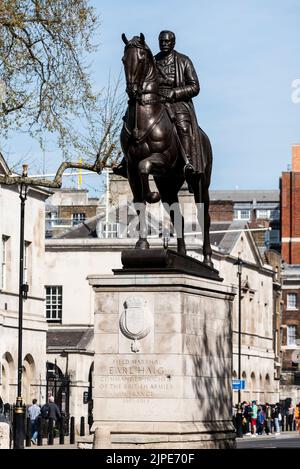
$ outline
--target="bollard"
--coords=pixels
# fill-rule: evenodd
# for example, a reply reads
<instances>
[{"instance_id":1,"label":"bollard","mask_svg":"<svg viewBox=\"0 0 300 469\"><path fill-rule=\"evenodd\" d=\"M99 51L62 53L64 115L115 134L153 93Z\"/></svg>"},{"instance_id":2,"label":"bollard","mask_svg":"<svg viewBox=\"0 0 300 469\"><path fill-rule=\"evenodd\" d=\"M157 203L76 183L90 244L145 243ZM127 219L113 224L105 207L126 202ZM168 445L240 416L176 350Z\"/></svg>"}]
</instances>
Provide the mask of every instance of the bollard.
<instances>
[{"instance_id":1,"label":"bollard","mask_svg":"<svg viewBox=\"0 0 300 469\"><path fill-rule=\"evenodd\" d=\"M38 433L37 442L37 446L42 446L43 444L42 426L42 419L43 418L39 417L37 419L37 429Z\"/></svg>"},{"instance_id":2,"label":"bollard","mask_svg":"<svg viewBox=\"0 0 300 469\"><path fill-rule=\"evenodd\" d=\"M109 428L104 427L102 428L97 427L94 434L93 449L110 449L111 447L111 434Z\"/></svg>"},{"instance_id":3,"label":"bollard","mask_svg":"<svg viewBox=\"0 0 300 469\"><path fill-rule=\"evenodd\" d=\"M85 436L85 420L84 416L82 416L80 422L80 436Z\"/></svg>"},{"instance_id":4,"label":"bollard","mask_svg":"<svg viewBox=\"0 0 300 469\"><path fill-rule=\"evenodd\" d=\"M59 444L64 444L64 437L65 435L64 431L65 419L62 415L60 422L60 429L59 440Z\"/></svg>"},{"instance_id":5,"label":"bollard","mask_svg":"<svg viewBox=\"0 0 300 469\"><path fill-rule=\"evenodd\" d=\"M51 418L49 418L48 427L48 445L53 445L54 440L53 433L53 419Z\"/></svg>"},{"instance_id":6,"label":"bollard","mask_svg":"<svg viewBox=\"0 0 300 469\"><path fill-rule=\"evenodd\" d=\"M73 417L71 417L70 426L70 444L75 444L75 418Z\"/></svg>"},{"instance_id":7,"label":"bollard","mask_svg":"<svg viewBox=\"0 0 300 469\"><path fill-rule=\"evenodd\" d=\"M31 447L31 422L29 417L27 417L26 422L26 447Z\"/></svg>"}]
</instances>

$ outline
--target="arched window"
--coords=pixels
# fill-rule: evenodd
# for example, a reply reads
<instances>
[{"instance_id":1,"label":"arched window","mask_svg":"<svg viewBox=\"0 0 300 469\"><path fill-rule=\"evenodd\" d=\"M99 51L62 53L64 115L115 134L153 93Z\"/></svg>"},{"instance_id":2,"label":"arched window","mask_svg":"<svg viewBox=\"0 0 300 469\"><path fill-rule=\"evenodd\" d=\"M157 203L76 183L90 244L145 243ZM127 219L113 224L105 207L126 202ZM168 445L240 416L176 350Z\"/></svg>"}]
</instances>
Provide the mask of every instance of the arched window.
<instances>
[{"instance_id":1,"label":"arched window","mask_svg":"<svg viewBox=\"0 0 300 469\"><path fill-rule=\"evenodd\" d=\"M2 396L3 403L8 403L12 404L15 400L15 395L13 389L14 383L15 385L14 378L14 374L15 369L14 362L12 355L7 351L2 357L2 393L1 398Z\"/></svg>"},{"instance_id":2,"label":"arched window","mask_svg":"<svg viewBox=\"0 0 300 469\"><path fill-rule=\"evenodd\" d=\"M256 390L256 380L255 373L253 372L251 373L250 382L251 398L251 399L255 399L257 397L255 396L254 395L254 394Z\"/></svg>"},{"instance_id":3,"label":"arched window","mask_svg":"<svg viewBox=\"0 0 300 469\"><path fill-rule=\"evenodd\" d=\"M35 391L32 387L33 382L35 378L35 363L33 358L31 354L27 354L24 359L23 364L22 389L23 387L22 392L24 399L25 403L30 405L33 398L37 398L38 397L34 395Z\"/></svg>"}]
</instances>

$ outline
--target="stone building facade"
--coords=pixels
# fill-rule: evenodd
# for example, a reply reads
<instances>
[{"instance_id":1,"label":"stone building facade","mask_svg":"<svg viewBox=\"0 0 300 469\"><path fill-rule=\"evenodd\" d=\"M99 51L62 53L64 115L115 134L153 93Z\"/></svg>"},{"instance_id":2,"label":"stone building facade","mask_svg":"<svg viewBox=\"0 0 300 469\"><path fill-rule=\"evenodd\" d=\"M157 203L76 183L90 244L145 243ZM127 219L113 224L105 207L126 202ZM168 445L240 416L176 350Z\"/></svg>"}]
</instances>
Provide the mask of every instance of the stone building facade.
<instances>
[{"instance_id":1,"label":"stone building facade","mask_svg":"<svg viewBox=\"0 0 300 469\"><path fill-rule=\"evenodd\" d=\"M88 405L81 405L83 392L92 392L93 370L93 329L94 325L93 308L93 293L86 280L88 275L111 274L113 269L121 268L121 251L126 248L133 248L135 240L127 236L126 227L116 231L112 238L98 238L97 225L107 219L106 214L102 213L73 228L58 239L46 239L46 287L52 286L61 287L62 303L61 317L59 321L48 321L49 328L48 339L48 354L52 361L56 360L61 370L66 370L74 376L71 386L70 413L77 416L88 415ZM280 301L277 301L275 291L281 290L274 265L262 256L254 241L252 234L246 231L248 224L240 220L216 221L221 218L221 209L212 224L211 235L214 262L226 284L238 286L237 268L236 263L238 258L243 259L242 284L242 376L246 382L246 388L242 395L242 399L256 399L262 402L269 401L275 403L279 398L279 383L280 369L278 348L280 329L278 322L280 314ZM128 221L134 224L134 218L127 205L130 200L128 181L113 176L110 182L110 206L123 206L128 212ZM157 204L151 207L151 221L154 233L149 239L152 247L162 247L164 241L160 236L161 226L158 221L162 209ZM233 312L233 378L237 378L238 344L238 306L235 298ZM195 233L187 237L188 254L202 260L201 238ZM189 203L189 196L187 192L181 198L181 203ZM225 201L228 213L232 214L232 202ZM193 222L186 217L187 232L191 229ZM172 237L168 242L171 248L175 248L176 240ZM73 339L66 343L65 339L67 333L73 333ZM224 208L224 203L216 202L215 207ZM234 403L237 399L237 393L233 391ZM81 335L82 340L78 340L75 332Z\"/></svg>"},{"instance_id":2,"label":"stone building facade","mask_svg":"<svg viewBox=\"0 0 300 469\"><path fill-rule=\"evenodd\" d=\"M23 347L22 360L23 364L22 385L22 396L26 404L30 404L33 397L41 404L46 400L46 341L47 325L44 315L44 259L45 249L44 234L45 212L45 201L50 192L37 188L29 190L25 206L25 242L24 279L28 286L28 298L24 303L23 336ZM20 233L20 203L18 187L0 185L0 241L1 245L0 254L0 265L1 271L0 286L0 395L3 401L12 404L16 401L17 383L18 349L18 316ZM9 170L2 156L0 154L0 173L8 174Z\"/></svg>"}]
</instances>

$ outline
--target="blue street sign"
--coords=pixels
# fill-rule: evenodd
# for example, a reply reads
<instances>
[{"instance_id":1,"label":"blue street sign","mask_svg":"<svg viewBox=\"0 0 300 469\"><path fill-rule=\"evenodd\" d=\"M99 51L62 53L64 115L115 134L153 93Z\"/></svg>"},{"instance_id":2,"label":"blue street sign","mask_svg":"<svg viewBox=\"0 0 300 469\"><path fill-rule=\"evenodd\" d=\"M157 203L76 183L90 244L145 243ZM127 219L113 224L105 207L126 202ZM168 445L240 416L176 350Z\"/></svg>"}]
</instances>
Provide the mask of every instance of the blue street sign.
<instances>
[{"instance_id":1,"label":"blue street sign","mask_svg":"<svg viewBox=\"0 0 300 469\"><path fill-rule=\"evenodd\" d=\"M245 380L233 379L232 382L232 389L235 390L244 390L245 388Z\"/></svg>"}]
</instances>

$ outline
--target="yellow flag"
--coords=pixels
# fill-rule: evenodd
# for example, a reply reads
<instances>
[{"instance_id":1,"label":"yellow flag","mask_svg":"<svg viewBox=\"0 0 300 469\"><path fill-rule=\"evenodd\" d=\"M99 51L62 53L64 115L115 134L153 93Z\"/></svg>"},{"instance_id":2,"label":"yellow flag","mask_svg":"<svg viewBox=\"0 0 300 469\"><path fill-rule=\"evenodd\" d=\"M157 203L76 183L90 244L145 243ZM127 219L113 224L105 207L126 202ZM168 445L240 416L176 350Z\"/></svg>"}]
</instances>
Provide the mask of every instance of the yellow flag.
<instances>
[{"instance_id":1,"label":"yellow flag","mask_svg":"<svg viewBox=\"0 0 300 469\"><path fill-rule=\"evenodd\" d=\"M78 176L77 174L78 191L81 187L82 183L82 168L78 168ZM82 164L82 158L80 158L79 161L80 164Z\"/></svg>"}]
</instances>

